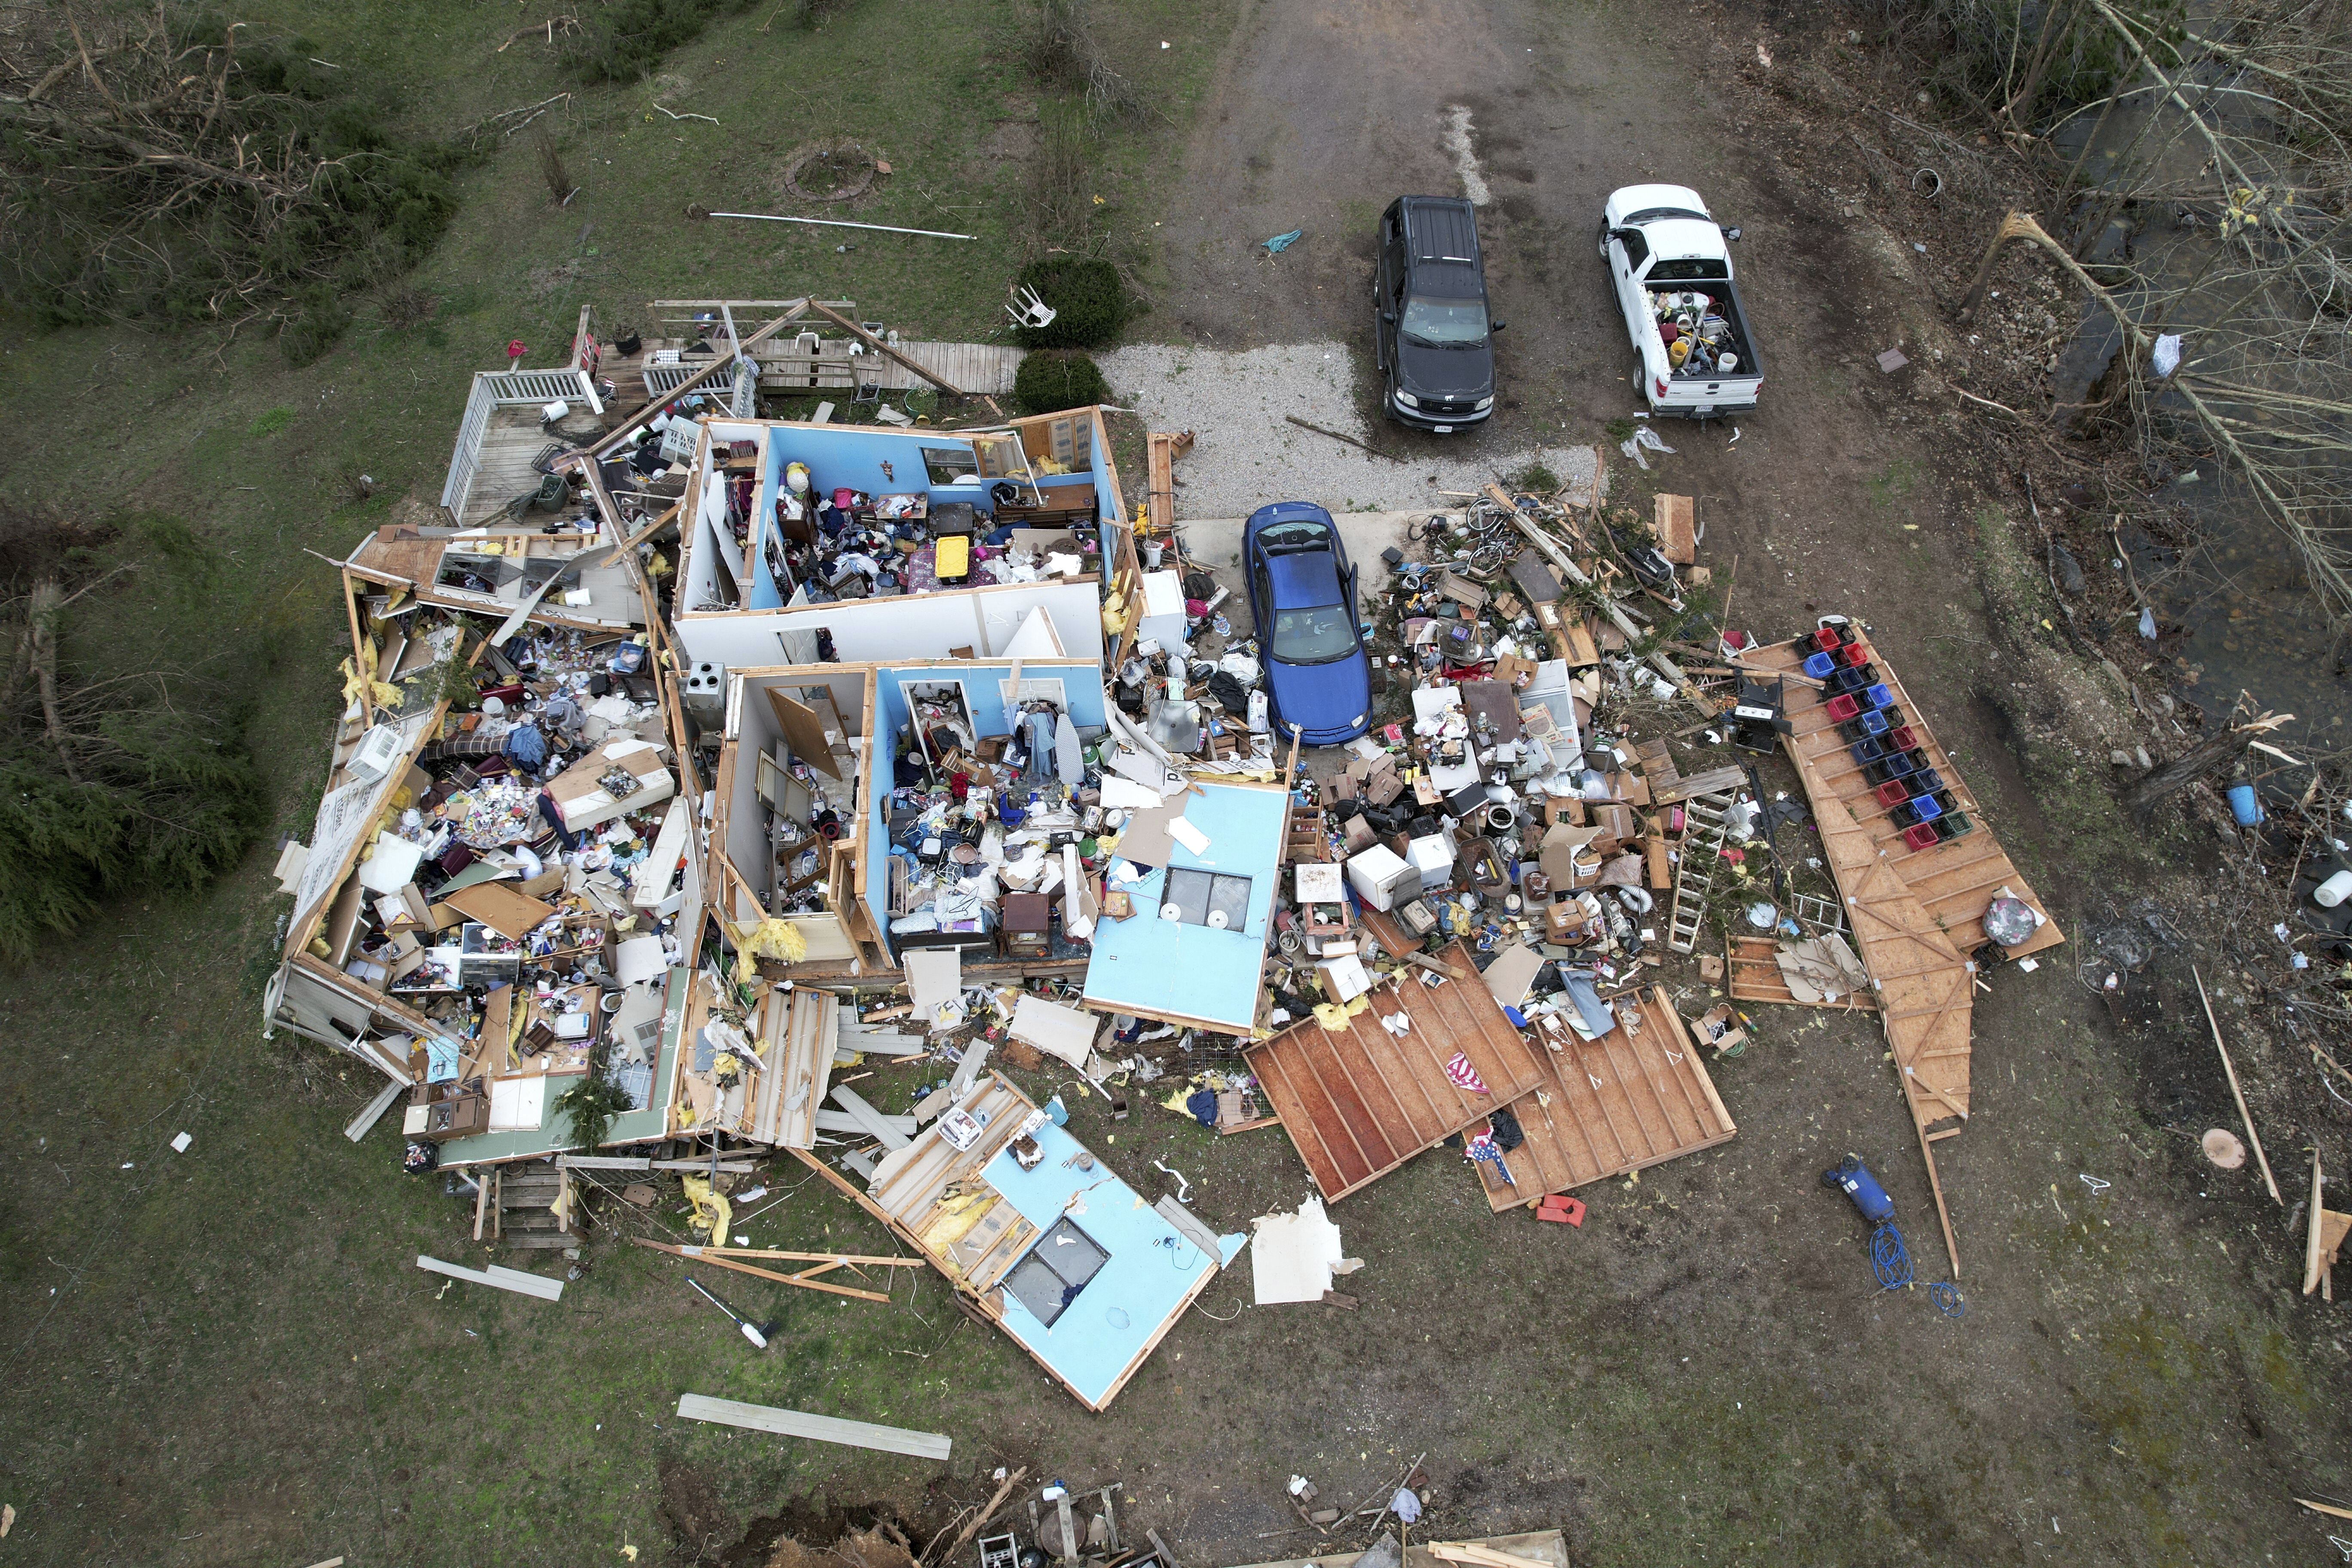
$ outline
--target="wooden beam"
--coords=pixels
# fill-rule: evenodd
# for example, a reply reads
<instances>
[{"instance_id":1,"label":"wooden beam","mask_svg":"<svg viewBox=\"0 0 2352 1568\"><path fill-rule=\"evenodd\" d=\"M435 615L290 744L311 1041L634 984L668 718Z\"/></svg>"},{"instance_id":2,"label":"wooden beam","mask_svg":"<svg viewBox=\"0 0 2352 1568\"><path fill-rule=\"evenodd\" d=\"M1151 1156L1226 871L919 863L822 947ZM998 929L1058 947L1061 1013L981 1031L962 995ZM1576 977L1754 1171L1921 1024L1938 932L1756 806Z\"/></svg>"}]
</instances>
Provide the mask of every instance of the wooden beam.
<instances>
[{"instance_id":1,"label":"wooden beam","mask_svg":"<svg viewBox=\"0 0 2352 1568\"><path fill-rule=\"evenodd\" d=\"M723 1256L827 1263L831 1265L920 1267L926 1266L923 1259L898 1257L873 1256L739 1247L701 1247L703 1253Z\"/></svg>"},{"instance_id":2,"label":"wooden beam","mask_svg":"<svg viewBox=\"0 0 2352 1568\"><path fill-rule=\"evenodd\" d=\"M1929 1136L1915 1111L1915 1130L1918 1134L1923 1155L1937 1212L1954 1282L1961 1276L1954 1237L1932 1148L1932 1142L1937 1140Z\"/></svg>"},{"instance_id":3,"label":"wooden beam","mask_svg":"<svg viewBox=\"0 0 2352 1568\"><path fill-rule=\"evenodd\" d=\"M716 1267L801 1288L885 1304L891 1300L887 1294L845 1287L758 1268L711 1253L698 1247L684 1247L640 1237L631 1237L633 1244L653 1250L689 1259L698 1259Z\"/></svg>"},{"instance_id":4,"label":"wooden beam","mask_svg":"<svg viewBox=\"0 0 2352 1568\"><path fill-rule=\"evenodd\" d=\"M919 376L944 394L958 396L972 395L959 389L911 358L866 331L862 326L827 307L811 300L808 305L816 312L844 329L878 353L891 359Z\"/></svg>"},{"instance_id":5,"label":"wooden beam","mask_svg":"<svg viewBox=\"0 0 2352 1568\"><path fill-rule=\"evenodd\" d=\"M2305 1268L2302 1294L2309 1296L2318 1288L2322 1270L2323 1232L2323 1183L2321 1161L2318 1150L2315 1147L2312 1152L2312 1173L2305 1254Z\"/></svg>"},{"instance_id":6,"label":"wooden beam","mask_svg":"<svg viewBox=\"0 0 2352 1568\"><path fill-rule=\"evenodd\" d=\"M735 345L735 351L715 360L713 363L668 392L638 406L599 443L567 455L561 462L584 458L592 464L619 446L632 429L656 409L674 402L694 391L723 371L730 371L738 359L748 354L751 348L805 313L814 301L803 299L749 338Z\"/></svg>"},{"instance_id":7,"label":"wooden beam","mask_svg":"<svg viewBox=\"0 0 2352 1568\"><path fill-rule=\"evenodd\" d=\"M362 1142L388 1108L410 1086L402 1082L393 1081L387 1083L369 1103L344 1129L344 1135L354 1143Z\"/></svg>"},{"instance_id":8,"label":"wooden beam","mask_svg":"<svg viewBox=\"0 0 2352 1568\"><path fill-rule=\"evenodd\" d=\"M903 1455L937 1461L948 1459L952 1441L947 1436L688 1394L680 1395L677 1415L684 1418Z\"/></svg>"},{"instance_id":9,"label":"wooden beam","mask_svg":"<svg viewBox=\"0 0 2352 1568\"><path fill-rule=\"evenodd\" d=\"M419 1268L468 1282L488 1286L551 1301L559 1300L563 1289L562 1281L494 1265L486 1270L477 1271L419 1254L416 1261Z\"/></svg>"},{"instance_id":10,"label":"wooden beam","mask_svg":"<svg viewBox=\"0 0 2352 1568\"><path fill-rule=\"evenodd\" d=\"M2246 1105L2234 1068L2201 980L2201 975L2192 964L2192 970L2215 1044L2221 1058L2232 1097L2270 1194L2275 1202L2284 1206L2284 1199L2267 1162Z\"/></svg>"}]
</instances>

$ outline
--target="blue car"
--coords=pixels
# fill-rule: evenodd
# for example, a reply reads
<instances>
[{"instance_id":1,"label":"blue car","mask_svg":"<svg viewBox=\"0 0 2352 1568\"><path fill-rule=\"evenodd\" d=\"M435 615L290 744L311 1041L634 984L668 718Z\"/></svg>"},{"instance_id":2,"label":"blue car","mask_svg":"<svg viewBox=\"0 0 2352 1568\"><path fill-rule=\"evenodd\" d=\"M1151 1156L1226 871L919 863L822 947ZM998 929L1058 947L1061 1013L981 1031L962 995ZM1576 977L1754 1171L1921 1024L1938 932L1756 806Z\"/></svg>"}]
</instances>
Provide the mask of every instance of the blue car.
<instances>
[{"instance_id":1,"label":"blue car","mask_svg":"<svg viewBox=\"0 0 2352 1568\"><path fill-rule=\"evenodd\" d=\"M1246 520L1242 558L1266 679L1274 733L1286 740L1296 724L1306 745L1338 745L1365 732L1370 713L1370 668L1356 614L1357 577L1328 511L1309 502L1285 501L1262 509Z\"/></svg>"}]
</instances>

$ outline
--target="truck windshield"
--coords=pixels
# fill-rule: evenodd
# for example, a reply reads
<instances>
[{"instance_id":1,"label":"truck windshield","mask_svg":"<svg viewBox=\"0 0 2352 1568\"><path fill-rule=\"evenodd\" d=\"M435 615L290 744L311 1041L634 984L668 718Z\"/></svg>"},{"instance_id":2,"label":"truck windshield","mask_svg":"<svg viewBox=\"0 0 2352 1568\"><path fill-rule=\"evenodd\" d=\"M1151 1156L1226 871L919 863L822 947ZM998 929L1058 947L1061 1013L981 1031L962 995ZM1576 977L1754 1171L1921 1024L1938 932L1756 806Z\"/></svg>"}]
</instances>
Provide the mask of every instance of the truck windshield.
<instances>
[{"instance_id":1,"label":"truck windshield","mask_svg":"<svg viewBox=\"0 0 2352 1568\"><path fill-rule=\"evenodd\" d=\"M1286 664L1308 665L1329 663L1355 651L1355 631L1350 612L1346 605L1333 605L1276 613L1270 649L1274 658Z\"/></svg>"},{"instance_id":2,"label":"truck windshield","mask_svg":"<svg viewBox=\"0 0 2352 1568\"><path fill-rule=\"evenodd\" d=\"M1487 334L1487 311L1483 300L1416 297L1408 301L1400 329L1405 336L1424 345L1437 347L1475 346L1485 342Z\"/></svg>"}]
</instances>

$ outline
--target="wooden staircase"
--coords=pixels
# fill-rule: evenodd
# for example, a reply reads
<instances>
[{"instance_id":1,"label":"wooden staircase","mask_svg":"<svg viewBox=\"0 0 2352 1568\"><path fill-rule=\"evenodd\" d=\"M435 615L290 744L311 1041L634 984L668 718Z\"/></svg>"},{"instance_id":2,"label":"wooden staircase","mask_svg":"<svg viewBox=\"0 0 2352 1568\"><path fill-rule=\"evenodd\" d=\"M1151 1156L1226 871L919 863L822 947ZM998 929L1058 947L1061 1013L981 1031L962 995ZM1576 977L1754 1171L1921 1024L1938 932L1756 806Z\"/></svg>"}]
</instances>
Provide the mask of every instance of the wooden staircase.
<instances>
[{"instance_id":1,"label":"wooden staircase","mask_svg":"<svg viewBox=\"0 0 2352 1568\"><path fill-rule=\"evenodd\" d=\"M561 1248L579 1246L583 1238L581 1226L555 1212L558 1202L570 1189L570 1173L552 1164L537 1161L495 1167L483 1174L485 1202L478 1208L476 1239L483 1239L483 1224L488 1220L491 1239L503 1246L529 1249Z\"/></svg>"},{"instance_id":2,"label":"wooden staircase","mask_svg":"<svg viewBox=\"0 0 2352 1568\"><path fill-rule=\"evenodd\" d=\"M1704 925L1706 908L1721 865L1720 853L1727 840L1727 814L1735 802L1727 792L1696 795L1683 803L1685 818L1669 918L1668 948L1678 954L1694 952Z\"/></svg>"}]
</instances>

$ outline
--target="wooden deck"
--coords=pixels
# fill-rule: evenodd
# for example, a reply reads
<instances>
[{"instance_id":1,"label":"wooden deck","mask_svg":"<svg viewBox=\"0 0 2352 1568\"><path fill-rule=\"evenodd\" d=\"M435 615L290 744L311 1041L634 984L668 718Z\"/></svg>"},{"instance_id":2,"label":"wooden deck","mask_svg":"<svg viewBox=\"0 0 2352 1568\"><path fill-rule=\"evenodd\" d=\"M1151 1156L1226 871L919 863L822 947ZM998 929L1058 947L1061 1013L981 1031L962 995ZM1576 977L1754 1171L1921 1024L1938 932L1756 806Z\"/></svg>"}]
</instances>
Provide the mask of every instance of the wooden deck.
<instances>
[{"instance_id":1,"label":"wooden deck","mask_svg":"<svg viewBox=\"0 0 2352 1568\"><path fill-rule=\"evenodd\" d=\"M2062 943L2064 935L1998 842L1924 713L1873 644L1873 662L1974 832L1921 851L1907 847L1824 709L1822 694L1793 679L1786 685L1786 710L1792 728L1783 742L1804 784L1827 860L1847 910L1856 950L1878 989L1883 1022L1913 1114L1925 1138L1941 1123L1965 1123L1969 1111L1974 969L1969 956L1986 940L1981 917L2004 887L2046 917L2032 939L2011 952L2021 956ZM1743 661L1752 668L1793 675L1807 649L1792 641L1755 650Z\"/></svg>"},{"instance_id":2,"label":"wooden deck","mask_svg":"<svg viewBox=\"0 0 2352 1568\"><path fill-rule=\"evenodd\" d=\"M847 337L820 338L816 353L809 353L799 337L788 331L752 346L751 355L761 367L760 392L772 396L851 395L860 384L891 393L931 384L906 365L869 349L851 354L856 341ZM1009 394L1024 351L1009 345L903 341L893 346L962 392L982 396ZM640 354L625 359L607 354L599 372L617 383L616 401L633 407L639 394L658 397L720 356L709 353L683 354L672 364L655 364L656 353L684 348L686 340L647 340ZM723 397L727 390L723 376L715 390Z\"/></svg>"},{"instance_id":3,"label":"wooden deck","mask_svg":"<svg viewBox=\"0 0 2352 1568\"><path fill-rule=\"evenodd\" d=\"M462 518L457 520L461 526L478 526L492 521L509 503L537 489L544 475L531 465L550 447L567 451L570 444L542 429L540 407L514 405L495 408L491 413L479 447L477 469ZM546 520L555 514L534 514L534 522Z\"/></svg>"},{"instance_id":4,"label":"wooden deck","mask_svg":"<svg viewBox=\"0 0 2352 1568\"><path fill-rule=\"evenodd\" d=\"M1738 1131L1662 986L1638 994L1640 1027L1630 1035L1622 1024L1589 1043L1555 1017L1542 1019L1535 1033L1545 1050L1545 1080L1508 1107L1520 1123L1526 1142L1503 1156L1512 1180L1505 1182L1482 1164L1476 1174L1495 1212L1532 1203L1542 1196L1629 1173L1727 1142Z\"/></svg>"},{"instance_id":5,"label":"wooden deck","mask_svg":"<svg viewBox=\"0 0 2352 1568\"><path fill-rule=\"evenodd\" d=\"M1466 944L1457 942L1439 958L1456 977L1438 985L1423 984L1424 971L1414 969L1370 993L1370 1006L1335 1034L1310 1017L1245 1050L1244 1056L1325 1198L1336 1201L1538 1087L1547 1073L1537 1051L1509 1022L1477 973ZM1445 1064L1457 1052L1465 1055L1490 1093L1477 1096L1458 1087L1445 1074ZM1402 1010L1412 1023L1402 1037L1391 1036L1380 1019Z\"/></svg>"}]
</instances>

